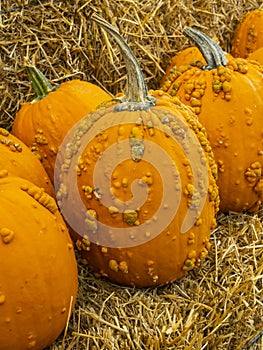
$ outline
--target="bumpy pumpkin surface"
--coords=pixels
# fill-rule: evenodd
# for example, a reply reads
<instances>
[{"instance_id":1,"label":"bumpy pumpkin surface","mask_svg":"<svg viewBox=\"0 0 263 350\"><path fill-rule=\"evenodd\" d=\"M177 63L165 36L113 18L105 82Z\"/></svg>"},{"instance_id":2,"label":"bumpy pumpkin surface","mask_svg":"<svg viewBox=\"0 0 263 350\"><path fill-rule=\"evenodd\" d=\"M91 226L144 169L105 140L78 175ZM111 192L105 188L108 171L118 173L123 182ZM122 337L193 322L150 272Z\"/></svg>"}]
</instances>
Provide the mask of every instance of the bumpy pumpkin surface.
<instances>
[{"instance_id":1,"label":"bumpy pumpkin surface","mask_svg":"<svg viewBox=\"0 0 263 350\"><path fill-rule=\"evenodd\" d=\"M192 46L178 52L170 61L165 71L165 73L161 80L160 84L161 86L168 83L169 79L173 76L173 73L179 68L177 67L181 67L180 70L183 70L183 66L186 65L190 65L203 67L206 63L204 56L202 54L197 46ZM225 52L225 55L227 59L231 59L233 57L230 54Z\"/></svg>"},{"instance_id":2,"label":"bumpy pumpkin surface","mask_svg":"<svg viewBox=\"0 0 263 350\"><path fill-rule=\"evenodd\" d=\"M53 342L63 330L74 307L77 291L77 268L73 245L64 221L59 213L54 199L34 184L24 179L8 176L6 170L0 170L0 190L1 194L0 209L0 254L1 258L0 271L0 350L24 350L28 349L41 350L45 348Z\"/></svg>"},{"instance_id":3,"label":"bumpy pumpkin surface","mask_svg":"<svg viewBox=\"0 0 263 350\"><path fill-rule=\"evenodd\" d=\"M75 80L68 81L63 83L59 86L53 87L36 67L30 67L26 68L37 98L30 102L25 102L21 107L15 118L12 129L12 133L25 143L39 158L42 162L52 182L54 178L54 167L57 151L64 137L68 131L77 121L96 108L102 102L112 98L99 87L91 83L85 81Z\"/></svg>"},{"instance_id":4,"label":"bumpy pumpkin surface","mask_svg":"<svg viewBox=\"0 0 263 350\"><path fill-rule=\"evenodd\" d=\"M235 57L247 58L249 54L253 52L257 49L263 46L263 10L256 9L246 13L246 14L238 25L234 33L232 41L231 54Z\"/></svg>"},{"instance_id":5,"label":"bumpy pumpkin surface","mask_svg":"<svg viewBox=\"0 0 263 350\"><path fill-rule=\"evenodd\" d=\"M161 85L163 84L167 77L171 74L171 70L173 70L174 66L181 66L185 64L191 64L197 61L203 61L203 65L205 63L204 59L199 49L195 46L191 46L184 49L180 51L173 57L171 59L166 69L166 71L161 81Z\"/></svg>"},{"instance_id":6,"label":"bumpy pumpkin surface","mask_svg":"<svg viewBox=\"0 0 263 350\"><path fill-rule=\"evenodd\" d=\"M52 196L54 196L54 189L52 184L44 168L40 162L37 158L24 143L13 135L8 132L7 130L0 128L0 169L4 168L11 174L20 177L24 178L32 182L36 185L43 188L46 192Z\"/></svg>"},{"instance_id":7,"label":"bumpy pumpkin surface","mask_svg":"<svg viewBox=\"0 0 263 350\"><path fill-rule=\"evenodd\" d=\"M55 182L58 202L63 215L71 227L76 246L85 261L98 275L106 277L117 284L141 287L154 286L168 283L186 275L188 271L199 265L207 254L210 246L209 240L211 231L216 226L215 215L218 209L218 191L215 180L217 170L209 143L204 128L197 120L192 110L185 106L177 99L172 100L169 95L157 90L148 95L137 61L127 45L116 30L96 15L94 19L115 37L123 51L128 71L128 82L126 93L119 103L103 107L91 113L73 130L71 135L64 140L65 152L58 155L57 178Z\"/></svg>"},{"instance_id":8,"label":"bumpy pumpkin surface","mask_svg":"<svg viewBox=\"0 0 263 350\"><path fill-rule=\"evenodd\" d=\"M187 27L187 35L191 36L196 43L203 51L208 65L204 67L185 65L174 70L161 87L165 91L173 96L177 96L182 102L194 108L199 120L205 126L218 166L218 181L220 200L220 209L224 212L232 211L239 212L248 210L252 212L258 210L263 200L263 179L262 175L263 155L262 133L263 113L263 81L262 68L257 64L251 63L244 59L231 59L227 60L222 50L203 33Z\"/></svg>"}]
</instances>

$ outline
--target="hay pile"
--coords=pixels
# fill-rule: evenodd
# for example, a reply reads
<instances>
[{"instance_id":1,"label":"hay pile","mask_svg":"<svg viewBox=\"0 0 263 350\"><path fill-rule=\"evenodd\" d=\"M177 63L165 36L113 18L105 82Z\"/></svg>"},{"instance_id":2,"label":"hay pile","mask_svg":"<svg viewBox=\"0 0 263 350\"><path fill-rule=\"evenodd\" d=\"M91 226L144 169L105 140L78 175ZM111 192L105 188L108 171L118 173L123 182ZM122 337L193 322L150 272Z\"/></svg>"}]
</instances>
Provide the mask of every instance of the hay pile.
<instances>
[{"instance_id":1,"label":"hay pile","mask_svg":"<svg viewBox=\"0 0 263 350\"><path fill-rule=\"evenodd\" d=\"M87 349L124 350L128 349L159 350L174 349L191 350L195 349L224 350L233 350L250 349L259 350L263 348L263 292L263 211L254 216L244 215L220 215L218 218L219 226L211 236L212 248L202 267L191 271L187 277L167 286L151 289L142 290L120 287L103 280L94 278L90 272L80 263L79 268L80 289L76 309L65 333L49 350L72 349L81 350Z\"/></svg>"},{"instance_id":2,"label":"hay pile","mask_svg":"<svg viewBox=\"0 0 263 350\"><path fill-rule=\"evenodd\" d=\"M261 5L262 1L248 0L222 0L218 1L202 0L191 1L187 0L118 0L114 1L102 0L66 0L62 1L26 0L18 1L6 0L0 2L0 103L1 117L0 126L9 126L12 121L22 102L32 97L30 86L24 67L25 59L35 64L54 84L58 84L65 80L77 78L88 80L104 87L108 92L115 94L121 91L124 85L126 70L117 45L105 37L97 26L89 20L90 15L95 11L113 24L117 25L121 33L129 44L139 61L149 88L157 87L169 60L179 50L191 44L182 34L182 29L186 26L194 26L202 30L218 40L224 50L228 51L233 30L244 13Z\"/></svg>"},{"instance_id":3,"label":"hay pile","mask_svg":"<svg viewBox=\"0 0 263 350\"><path fill-rule=\"evenodd\" d=\"M211 236L212 248L202 267L190 272L188 277L168 286L152 289L142 290L118 287L104 280L95 278L79 259L79 279L80 285L77 305L64 333L48 350L73 349L77 350L88 349L122 350L127 349L185 349L220 349L263 349L263 210L254 215L219 215L217 228ZM0 126L10 128L14 117L23 102L32 98L32 92L24 67L25 59L37 65L55 85L65 80L78 78L96 83L112 94L119 92L124 88L126 70L117 46L88 19L95 10L111 23L116 24L138 58L149 88L157 87L169 60L176 52L190 44L181 33L185 26L195 26L217 39L224 50L229 51L232 34L239 20L246 12L262 5L262 1L224 0L217 1L201 0L122 0L110 1L106 0L24 1L0 1Z\"/></svg>"}]
</instances>

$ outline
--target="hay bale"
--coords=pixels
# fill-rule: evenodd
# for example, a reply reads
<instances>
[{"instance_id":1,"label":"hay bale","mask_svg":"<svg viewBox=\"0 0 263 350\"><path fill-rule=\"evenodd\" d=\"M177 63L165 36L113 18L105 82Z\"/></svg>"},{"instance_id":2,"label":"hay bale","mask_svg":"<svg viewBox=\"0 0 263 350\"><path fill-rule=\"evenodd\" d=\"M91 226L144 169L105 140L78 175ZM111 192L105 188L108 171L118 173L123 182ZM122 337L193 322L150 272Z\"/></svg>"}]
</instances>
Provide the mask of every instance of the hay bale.
<instances>
[{"instance_id":1,"label":"hay bale","mask_svg":"<svg viewBox=\"0 0 263 350\"><path fill-rule=\"evenodd\" d=\"M218 226L211 236L212 248L202 266L190 272L188 276L167 286L150 289L136 289L120 287L101 279L95 278L89 270L79 260L79 275L80 287L76 309L65 333L49 350L72 349L110 349L114 350L133 349L157 350L162 349L180 349L184 350L201 349L217 350L236 349L262 349L263 289L263 233L262 220L263 210L253 215L219 214L218 219Z\"/></svg>"},{"instance_id":2,"label":"hay bale","mask_svg":"<svg viewBox=\"0 0 263 350\"><path fill-rule=\"evenodd\" d=\"M51 346L49 350L70 349L110 349L115 350L136 349L182 349L186 350L199 349L221 350L232 349L262 349L263 296L262 292L263 284L263 249L262 212L252 215L219 215L217 228L211 236L212 248L202 267L191 271L188 276L167 286L150 289L136 289L120 287L101 279L95 278L89 270L79 261L79 275L80 287L76 309L65 333L55 344Z\"/></svg>"},{"instance_id":3,"label":"hay bale","mask_svg":"<svg viewBox=\"0 0 263 350\"><path fill-rule=\"evenodd\" d=\"M253 215L219 215L217 228L211 235L212 248L202 267L191 271L188 277L164 287L140 290L116 286L105 280L96 278L79 260L79 280L80 284L77 305L65 332L48 350L75 349L105 349L109 350L138 349L190 349L262 349L263 288L263 211ZM217 39L224 50L229 51L232 34L240 18L248 11L260 6L263 1L243 0L219 1L199 0L194 2L186 0L119 0L115 1L99 0L73 0L55 1L11 1L0 3L0 126L9 128L17 111L23 102L32 98L32 92L24 67L24 59L34 62L55 85L65 80L78 78L94 82L113 94L121 91L124 87L126 70L118 48L89 18L92 12L96 11L118 28L128 42L139 61L149 88L157 87L170 58L178 51L190 45L182 34L184 26L195 26Z\"/></svg>"},{"instance_id":4,"label":"hay bale","mask_svg":"<svg viewBox=\"0 0 263 350\"><path fill-rule=\"evenodd\" d=\"M246 12L259 6L262 1L252 0L248 2L244 0L220 1L199 0L194 2L181 0L158 0L112 1L100 0L86 1L82 0L48 1L33 1L9 1L0 5L0 107L1 111L0 126L9 127L22 102L32 97L32 93L24 67L24 59L28 60L35 64L54 84L58 84L65 80L77 78L88 80L104 87L108 92L115 94L124 88L126 70L119 49L115 44L111 45L111 40L104 36L98 27L88 19L95 10L117 27L128 42L139 61L149 88L157 87L170 58L181 49L191 45L182 34L182 29L186 26L194 26L215 37L227 52L230 47L230 42L234 28L242 15ZM25 5L19 7L16 3Z\"/></svg>"}]
</instances>

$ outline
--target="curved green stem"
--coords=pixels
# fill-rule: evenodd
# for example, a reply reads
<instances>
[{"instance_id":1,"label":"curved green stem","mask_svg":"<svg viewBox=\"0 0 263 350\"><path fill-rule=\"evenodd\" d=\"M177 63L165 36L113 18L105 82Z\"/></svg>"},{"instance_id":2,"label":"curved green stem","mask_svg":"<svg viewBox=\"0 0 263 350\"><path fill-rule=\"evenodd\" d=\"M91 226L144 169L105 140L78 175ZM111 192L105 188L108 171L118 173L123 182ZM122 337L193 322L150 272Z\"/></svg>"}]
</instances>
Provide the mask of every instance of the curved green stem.
<instances>
[{"instance_id":1,"label":"curved green stem","mask_svg":"<svg viewBox=\"0 0 263 350\"><path fill-rule=\"evenodd\" d=\"M228 62L225 56L225 54L221 47L208 36L204 33L196 29L190 28L191 27L186 27L183 32L183 34L189 38L194 41L195 44L198 48L202 54L207 63L206 69L214 69L220 66L226 66Z\"/></svg>"},{"instance_id":2,"label":"curved green stem","mask_svg":"<svg viewBox=\"0 0 263 350\"><path fill-rule=\"evenodd\" d=\"M116 110L128 110L149 109L154 103L155 99L148 95L148 91L138 62L135 56L130 48L118 31L104 19L94 13L91 17L95 22L110 34L114 37L120 48L126 65L127 71L127 83L126 88L125 95L121 98L122 104L117 107Z\"/></svg>"},{"instance_id":3,"label":"curved green stem","mask_svg":"<svg viewBox=\"0 0 263 350\"><path fill-rule=\"evenodd\" d=\"M56 90L59 86L52 86L44 75L39 69L34 66L30 65L27 65L26 68L28 76L33 88L35 94L35 98L30 102L33 103L40 100L45 97L51 92Z\"/></svg>"}]
</instances>

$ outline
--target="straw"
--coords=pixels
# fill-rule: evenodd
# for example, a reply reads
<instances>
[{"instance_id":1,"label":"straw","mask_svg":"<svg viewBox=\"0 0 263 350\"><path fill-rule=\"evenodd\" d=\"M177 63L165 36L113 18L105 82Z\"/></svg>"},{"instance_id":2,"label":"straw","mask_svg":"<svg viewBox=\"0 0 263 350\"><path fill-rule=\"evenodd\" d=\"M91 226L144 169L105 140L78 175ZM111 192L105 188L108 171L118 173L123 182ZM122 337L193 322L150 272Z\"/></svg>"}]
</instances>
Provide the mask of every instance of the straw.
<instances>
[{"instance_id":1,"label":"straw","mask_svg":"<svg viewBox=\"0 0 263 350\"><path fill-rule=\"evenodd\" d=\"M131 349L159 350L178 349L187 350L198 349L221 350L263 349L263 312L263 210L254 215L232 213L228 215L218 214L218 225L211 236L212 247L202 266L191 271L188 276L166 286L150 289L125 288L115 285L104 279L95 277L77 254L79 269L79 289L77 303L64 332L47 350L73 349L77 350L92 349L118 350ZM23 102L31 100L33 94L24 66L25 59L37 66L54 85L70 79L83 79L97 84L112 94L121 92L125 83L126 69L118 48L89 18L95 11L117 27L129 44L139 61L149 89L157 88L170 59L180 50L192 44L182 34L184 26L193 26L212 36L225 51L229 51L234 30L245 13L262 5L262 1L222 0L218 1L158 0L122 0L111 1L103 0L28 1L0 1L0 126L10 129L16 114Z\"/></svg>"}]
</instances>

